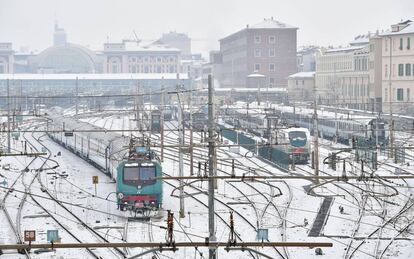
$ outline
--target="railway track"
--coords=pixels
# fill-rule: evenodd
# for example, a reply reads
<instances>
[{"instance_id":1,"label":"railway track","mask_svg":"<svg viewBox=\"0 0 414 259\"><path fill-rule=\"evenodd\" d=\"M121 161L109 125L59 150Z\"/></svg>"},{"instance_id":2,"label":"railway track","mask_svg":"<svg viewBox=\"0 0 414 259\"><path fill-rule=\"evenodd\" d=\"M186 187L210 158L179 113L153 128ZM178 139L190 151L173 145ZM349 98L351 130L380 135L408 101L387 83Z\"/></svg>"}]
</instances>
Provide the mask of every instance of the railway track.
<instances>
[{"instance_id":1,"label":"railway track","mask_svg":"<svg viewBox=\"0 0 414 259\"><path fill-rule=\"evenodd\" d=\"M24 184L24 175L30 171L30 167L35 161L38 157L34 157L21 171L9 187L5 193L0 203L0 207L3 212L10 227L15 237L16 243L20 244L24 243L22 236L20 220L23 206L24 205L24 201L26 198L24 194L23 198L19 204L16 216L16 222L13 222L12 218L7 208L6 202L8 198L13 191L20 179ZM31 258L29 253L27 250L19 251L18 252L23 254L27 259Z\"/></svg>"},{"instance_id":2,"label":"railway track","mask_svg":"<svg viewBox=\"0 0 414 259\"><path fill-rule=\"evenodd\" d=\"M55 202L55 204L62 208L67 214L72 216L77 222L99 239L104 242L109 243L107 239L87 224L78 216L70 210L58 200L55 196L51 194L47 187L42 182L40 175L41 170L40 170L33 179L37 179L41 189L43 193L45 193L51 200ZM73 238L79 243L83 243L83 241L59 220L51 213L49 209L42 205L42 203L29 192L31 199L43 210L63 229ZM49 155L48 157L44 159L44 163L43 166L49 161L52 153L49 148L45 145L37 138L33 135L33 139L42 147L46 149ZM122 258L127 258L126 254L119 248L114 248L114 251ZM87 248L88 253L93 257L99 259L97 258L103 258L97 254L93 251L91 249ZM35 150L39 150L38 149L35 144L30 142L30 144Z\"/></svg>"},{"instance_id":3,"label":"railway track","mask_svg":"<svg viewBox=\"0 0 414 259\"><path fill-rule=\"evenodd\" d=\"M283 235L286 239L286 223L284 220L284 218L275 204L271 201L272 195L270 199L266 197L266 195L251 184L247 182L242 182L242 184L246 185L251 188L254 192L258 194L264 198L267 205L263 208L260 214L256 204L256 202L251 200L248 195L233 183L226 182L231 186L247 200L249 204L253 209L256 216L256 227L255 232L259 227L259 223L263 217L269 207L270 206L274 208L281 219L283 223L282 224L284 231ZM196 150L200 154L196 154L196 158L200 159L203 158L202 149L198 148L193 149L193 155ZM289 258L289 254L286 249L284 249L285 257L276 249L275 249L279 255L283 258ZM168 137L171 139L167 140L168 144L173 144L175 137ZM218 172L228 175L231 175L222 169L217 169ZM263 181L256 181L258 183L264 183L272 189L272 185L267 184ZM191 166L188 158L184 158L187 165ZM175 149L171 148L165 148L171 151L176 151ZM292 196L290 195L289 205ZM173 160L178 161L179 160Z\"/></svg>"}]
</instances>

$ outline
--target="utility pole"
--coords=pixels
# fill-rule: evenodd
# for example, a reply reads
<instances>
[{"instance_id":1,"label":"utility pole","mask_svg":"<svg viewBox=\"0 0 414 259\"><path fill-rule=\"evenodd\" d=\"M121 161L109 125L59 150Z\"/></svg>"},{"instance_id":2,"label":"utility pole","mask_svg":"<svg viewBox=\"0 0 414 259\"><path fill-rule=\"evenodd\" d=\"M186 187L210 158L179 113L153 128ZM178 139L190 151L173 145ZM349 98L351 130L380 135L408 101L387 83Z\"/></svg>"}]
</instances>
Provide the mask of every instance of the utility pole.
<instances>
[{"instance_id":1,"label":"utility pole","mask_svg":"<svg viewBox=\"0 0 414 259\"><path fill-rule=\"evenodd\" d=\"M389 90L390 92L389 97L390 103L389 101L390 117L390 158L393 158L394 156L394 126L393 113L392 106L393 98L392 93L393 95L392 82L392 75L393 71L392 64L392 57L393 43L392 38L393 37L389 36L390 44L390 56L389 83Z\"/></svg>"},{"instance_id":2,"label":"utility pole","mask_svg":"<svg viewBox=\"0 0 414 259\"><path fill-rule=\"evenodd\" d=\"M209 150L208 148L209 170L209 177L215 176L214 166L215 156L215 151L214 128L214 114L213 107L214 109L213 92L214 90L212 82L212 77L210 74L208 77L208 131L209 135L208 138L208 142ZM209 218L209 242L216 242L215 229L215 222L214 193L214 179L209 178L208 193L208 206L209 210L208 214ZM217 257L216 252L216 248L210 246L209 251L209 259L216 259Z\"/></svg>"},{"instance_id":3,"label":"utility pole","mask_svg":"<svg viewBox=\"0 0 414 259\"><path fill-rule=\"evenodd\" d=\"M136 89L135 105L136 123L136 128L139 129L140 129L139 124L140 126L139 117L139 111L138 107L139 103L138 105L139 102L138 97L139 99L138 95L139 91L139 85L137 82Z\"/></svg>"},{"instance_id":4,"label":"utility pole","mask_svg":"<svg viewBox=\"0 0 414 259\"><path fill-rule=\"evenodd\" d=\"M183 122L182 105L179 96L179 74L177 74L177 93L179 102L178 117L178 129L179 137L178 135L179 147L179 176L182 177L184 172L182 171L184 170L183 166L183 157L184 139L183 132L184 134L183 126ZM185 217L184 194L184 190L183 182L184 181L180 180L179 190L180 202L180 208L179 215L180 213L180 218L184 218Z\"/></svg>"},{"instance_id":5,"label":"utility pole","mask_svg":"<svg viewBox=\"0 0 414 259\"><path fill-rule=\"evenodd\" d=\"M11 141L10 118L10 90L9 79L7 79L7 110L8 108L7 117L7 122L8 130L7 138L8 147L7 145L8 151L9 154L11 151Z\"/></svg>"},{"instance_id":6,"label":"utility pole","mask_svg":"<svg viewBox=\"0 0 414 259\"><path fill-rule=\"evenodd\" d=\"M165 94L164 85L162 85L161 90L162 91L161 98L161 110L160 125L161 143L161 160L163 163L164 157L164 108L165 102L164 104Z\"/></svg>"},{"instance_id":7,"label":"utility pole","mask_svg":"<svg viewBox=\"0 0 414 259\"><path fill-rule=\"evenodd\" d=\"M190 92L189 101L190 123L190 146L189 150L190 156L190 175L192 175L194 174L193 167L193 123L192 104L192 93L193 87L192 80L189 72L190 84Z\"/></svg>"},{"instance_id":8,"label":"utility pole","mask_svg":"<svg viewBox=\"0 0 414 259\"><path fill-rule=\"evenodd\" d=\"M78 77L76 77L76 92L75 103L76 115L78 115Z\"/></svg>"},{"instance_id":9,"label":"utility pole","mask_svg":"<svg viewBox=\"0 0 414 259\"><path fill-rule=\"evenodd\" d=\"M334 87L335 101L335 137L334 142L337 143L337 138L339 134L338 129L337 111L338 99L337 88L337 84L336 67L336 63L334 63Z\"/></svg>"},{"instance_id":10,"label":"utility pole","mask_svg":"<svg viewBox=\"0 0 414 259\"><path fill-rule=\"evenodd\" d=\"M314 111L314 172L315 176L318 176L319 174L319 145L318 140L319 136L318 129L318 125L317 106L317 95L316 86L315 84ZM318 180L315 181L319 182Z\"/></svg>"}]
</instances>

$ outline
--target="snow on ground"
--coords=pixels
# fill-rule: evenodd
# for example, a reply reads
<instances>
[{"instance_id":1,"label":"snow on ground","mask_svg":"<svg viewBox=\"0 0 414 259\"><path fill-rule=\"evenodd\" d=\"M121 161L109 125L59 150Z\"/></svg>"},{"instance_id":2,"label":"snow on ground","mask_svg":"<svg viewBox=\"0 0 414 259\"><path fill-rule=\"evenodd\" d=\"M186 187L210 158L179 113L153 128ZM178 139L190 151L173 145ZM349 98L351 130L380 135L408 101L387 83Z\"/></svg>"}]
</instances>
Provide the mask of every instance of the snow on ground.
<instances>
[{"instance_id":1,"label":"snow on ground","mask_svg":"<svg viewBox=\"0 0 414 259\"><path fill-rule=\"evenodd\" d=\"M234 210L236 230L243 241L254 241L257 227L268 228L270 241L320 241L333 242L334 248L323 248L324 256L316 256L314 249L302 248L286 248L289 258L338 258L346 256L346 248L351 247L350 252L364 242L352 257L359 258L370 258L381 253L390 240L352 240L345 236L365 237L369 235L385 222L380 217L385 211L388 218L398 213L409 200L412 194L412 188L398 188L399 196L385 197L380 194L390 194L393 188L378 184L374 185L360 181L353 181L328 184L315 190L315 195L308 195L303 188L312 182L304 180L268 181L266 184L262 182L241 182L219 181L215 197L222 202L216 202L216 233L218 241L227 241L229 231L225 222L229 222L229 212ZM114 192L115 183L86 162L39 133L31 134L26 132L25 136L39 150L41 146L34 138L40 138L42 143L50 149L51 156L59 165L54 174L50 171L40 172L40 181L35 178L30 188L32 194L46 197L39 182L42 182L53 196L64 202L65 206L89 226L95 229L109 240L116 242L163 241L165 237L165 230L159 227L165 227L165 210L170 209L175 215L175 241L203 241L208 234L207 215L207 196L199 191L207 191L207 181L202 181L183 188L187 195L185 199L185 218L179 219L179 205L177 181L168 181L176 187L164 183L163 212L164 218L147 222L127 222L128 212L117 211ZM227 147L218 149L218 155L221 159L218 164L218 175L231 172L230 159L235 159L236 163L235 173L240 176L249 168L255 168L256 173L264 175L303 174L313 173L309 166L297 165L296 171L282 172L258 159L245 157L247 150L240 148L240 154L229 153ZM36 230L38 234L37 242L45 242L47 229L58 229L63 242L76 242L71 236L28 197L21 213L21 231L27 229ZM60 222L84 242L99 242L99 239L56 203L48 199L38 197L37 200ZM132 115L108 115L102 114L98 117L84 117L80 120L110 129L128 130L137 127ZM324 196L335 195L328 219L320 237L308 237L308 233L316 216ZM2 170L0 181L6 178L9 185L19 177L21 171L33 158L23 157L2 157L1 166L11 164L11 170ZM395 240L383 257L411 258L413 252L411 240ZM32 254L32 258L88 258L92 256L83 249L68 249L36 255ZM165 150L164 172L170 175L178 176L177 150L170 148ZM15 221L23 194L15 192L4 204ZM7 224L0 224L0 243L16 243L13 232ZM194 248L181 249L175 253L167 252L161 254L171 258L194 258ZM37 172L31 170L16 182L16 190L25 190ZM398 233L391 223L373 237L394 237ZM252 258L247 252L233 252L229 254L220 248L219 256L231 256L231 258ZM333 147L330 142L320 140L322 157L327 156ZM203 148L196 148L194 162L206 160L207 150ZM115 258L114 251L109 249L94 249L96 253L104 258ZM169 131L164 135L169 144L177 143L177 132ZM327 174L342 175L341 170L333 171L321 162L320 169ZM258 250L275 258L279 257L273 248L259 248ZM389 176L391 168L384 164L376 173ZM22 135L18 141L13 141L13 149L22 150ZM365 204L362 189L374 194L375 198L370 196ZM92 182L93 175L98 175L97 197ZM33 169L40 167L43 160L39 158L29 167ZM401 217L396 224L403 226L408 223L409 219ZM129 255L140 253L144 249L127 249ZM8 258L25 258L14 253L1 257ZM189 172L190 168L186 161L184 166L185 174ZM357 169L349 168L347 173L358 173ZM193 142L200 143L200 138L197 134ZM404 165L404 169L412 172L412 167ZM408 179L406 185L412 186L414 181ZM399 237L411 237L409 233L404 233ZM171 122L168 127L172 128L178 124ZM153 134L153 140L159 139L159 135ZM339 206L344 207L344 212L340 213ZM54 163L49 161L46 165L51 167ZM206 256L208 250L200 249ZM271 200L276 206L268 206ZM121 132L129 136L132 132ZM192 193L197 200L188 196ZM286 230L282 227L285 219ZM387 158L380 156L382 162ZM365 210L361 217L362 206ZM142 257L151 258L152 254ZM4 188L0 193L4 197Z\"/></svg>"}]
</instances>

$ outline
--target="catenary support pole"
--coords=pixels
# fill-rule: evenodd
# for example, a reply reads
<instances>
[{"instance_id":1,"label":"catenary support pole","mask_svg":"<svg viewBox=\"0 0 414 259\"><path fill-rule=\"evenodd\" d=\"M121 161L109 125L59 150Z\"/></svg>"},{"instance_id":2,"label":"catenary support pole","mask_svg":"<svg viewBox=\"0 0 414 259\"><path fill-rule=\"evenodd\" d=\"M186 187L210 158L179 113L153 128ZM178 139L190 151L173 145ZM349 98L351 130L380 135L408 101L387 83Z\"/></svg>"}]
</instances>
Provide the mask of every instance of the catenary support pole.
<instances>
[{"instance_id":1,"label":"catenary support pole","mask_svg":"<svg viewBox=\"0 0 414 259\"><path fill-rule=\"evenodd\" d=\"M7 148L9 154L11 151L11 138L10 121L10 86L9 79L7 79L7 110L8 108L7 117L7 125L8 129L7 140Z\"/></svg>"},{"instance_id":2,"label":"catenary support pole","mask_svg":"<svg viewBox=\"0 0 414 259\"><path fill-rule=\"evenodd\" d=\"M318 124L317 105L317 95L316 86L315 84L314 101L314 154L314 172L315 176L318 176L319 174L319 145L318 141L319 137ZM317 182L319 181L317 180L316 180Z\"/></svg>"},{"instance_id":3,"label":"catenary support pole","mask_svg":"<svg viewBox=\"0 0 414 259\"><path fill-rule=\"evenodd\" d=\"M178 138L179 142L179 176L183 177L184 173L183 171L184 169L184 160L183 156L184 140L183 136L184 130L183 119L182 108L182 104L179 99L178 120L179 134ZM180 218L184 218L185 216L184 194L184 185L183 181L180 181L179 187L180 205L180 209L179 214ZM180 84L179 83L179 74L177 74L177 91L179 91Z\"/></svg>"},{"instance_id":4,"label":"catenary support pole","mask_svg":"<svg viewBox=\"0 0 414 259\"><path fill-rule=\"evenodd\" d=\"M162 90L161 101L161 110L160 125L161 143L161 160L163 163L164 159L164 121L164 116L165 94L164 85L162 85L161 92Z\"/></svg>"},{"instance_id":5,"label":"catenary support pole","mask_svg":"<svg viewBox=\"0 0 414 259\"><path fill-rule=\"evenodd\" d=\"M213 94L214 89L213 86L212 77L210 74L208 77L208 139L208 144L209 148L208 151L209 173L209 177L215 176L214 168L215 152L214 127L213 107L214 109ZM209 218L209 242L216 242L215 229L215 221L214 190L214 179L209 178L208 184L208 206L209 210L208 214ZM210 246L209 253L209 259L216 259L217 257L216 252L216 248Z\"/></svg>"}]
</instances>

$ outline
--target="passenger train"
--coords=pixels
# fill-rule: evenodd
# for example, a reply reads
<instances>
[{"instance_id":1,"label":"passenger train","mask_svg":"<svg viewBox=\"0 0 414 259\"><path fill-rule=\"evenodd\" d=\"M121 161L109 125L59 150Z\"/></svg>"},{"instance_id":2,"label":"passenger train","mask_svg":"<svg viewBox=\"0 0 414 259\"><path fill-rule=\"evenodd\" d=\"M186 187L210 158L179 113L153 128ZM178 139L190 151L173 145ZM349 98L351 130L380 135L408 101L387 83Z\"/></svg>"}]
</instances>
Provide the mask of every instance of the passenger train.
<instances>
[{"instance_id":1,"label":"passenger train","mask_svg":"<svg viewBox=\"0 0 414 259\"><path fill-rule=\"evenodd\" d=\"M281 129L276 132L276 140L273 142L276 143L275 147L285 153L289 155L290 163L307 163L309 159L310 155L310 143L311 139L309 130L305 128L290 127L292 128Z\"/></svg>"},{"instance_id":2,"label":"passenger train","mask_svg":"<svg viewBox=\"0 0 414 259\"><path fill-rule=\"evenodd\" d=\"M248 104L242 102L238 102L231 106L221 106L222 116L225 122L234 126L243 128L256 135L267 138L275 126L281 127L284 125L291 125L306 128L312 133L314 129L314 113L313 109L307 108L296 108L289 106L274 104L267 107L263 106L259 106L255 103ZM378 140L378 144L385 145L388 143L388 126L385 120L374 116L354 115L351 113L335 113L330 111L318 110L318 130L321 137L328 139L335 139L339 142L345 144L349 144L351 139L355 139L362 143L368 143L372 144Z\"/></svg>"},{"instance_id":3,"label":"passenger train","mask_svg":"<svg viewBox=\"0 0 414 259\"><path fill-rule=\"evenodd\" d=\"M48 117L49 121L49 137L56 142L71 151L99 169L107 175L116 181L116 192L119 210L127 210L148 215L149 212L159 210L162 206L162 192L163 188L161 180L154 178L162 176L162 169L161 164L154 152L147 148L147 144L143 142L131 142L131 139L111 132L106 132L101 128L89 123L70 118L63 118L63 116L53 115Z\"/></svg>"},{"instance_id":4,"label":"passenger train","mask_svg":"<svg viewBox=\"0 0 414 259\"><path fill-rule=\"evenodd\" d=\"M221 122L226 125L221 125L223 129L229 128L229 124L239 131L246 131L257 136L248 139L267 139L266 142L270 143L272 148L270 149L266 147L259 148L259 155L268 160L280 164L280 162L287 163L307 163L310 156L310 133L307 128L291 127L276 127L279 117L270 109L262 110L255 107L251 108L242 102L238 102L233 105L228 105L221 107ZM245 138L238 138L240 142ZM227 132L226 136L231 136ZM250 140L245 140L249 142Z\"/></svg>"}]
</instances>

